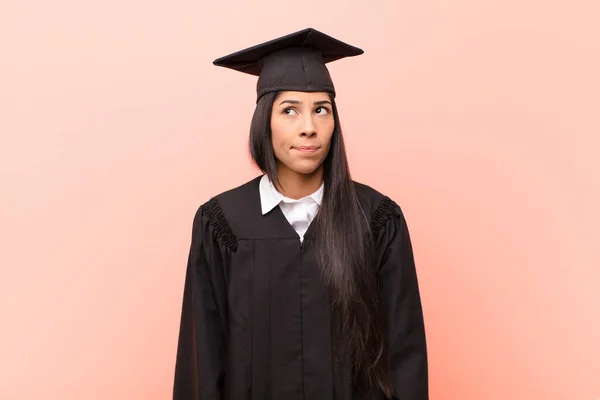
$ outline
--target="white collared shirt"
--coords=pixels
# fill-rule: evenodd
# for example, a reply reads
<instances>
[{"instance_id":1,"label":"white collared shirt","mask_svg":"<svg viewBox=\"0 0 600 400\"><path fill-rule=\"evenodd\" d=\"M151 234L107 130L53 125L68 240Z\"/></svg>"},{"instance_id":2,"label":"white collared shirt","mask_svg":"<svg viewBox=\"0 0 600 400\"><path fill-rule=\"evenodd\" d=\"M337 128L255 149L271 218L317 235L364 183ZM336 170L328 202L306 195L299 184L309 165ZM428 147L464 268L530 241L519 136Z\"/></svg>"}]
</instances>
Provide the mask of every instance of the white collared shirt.
<instances>
[{"instance_id":1,"label":"white collared shirt","mask_svg":"<svg viewBox=\"0 0 600 400\"><path fill-rule=\"evenodd\" d=\"M302 243L305 233L316 215L319 207L322 201L324 184L322 184L318 190L312 194L297 200L283 196L274 186L265 173L261 179L259 186L262 214L264 215L279 206L288 221L298 234Z\"/></svg>"}]
</instances>

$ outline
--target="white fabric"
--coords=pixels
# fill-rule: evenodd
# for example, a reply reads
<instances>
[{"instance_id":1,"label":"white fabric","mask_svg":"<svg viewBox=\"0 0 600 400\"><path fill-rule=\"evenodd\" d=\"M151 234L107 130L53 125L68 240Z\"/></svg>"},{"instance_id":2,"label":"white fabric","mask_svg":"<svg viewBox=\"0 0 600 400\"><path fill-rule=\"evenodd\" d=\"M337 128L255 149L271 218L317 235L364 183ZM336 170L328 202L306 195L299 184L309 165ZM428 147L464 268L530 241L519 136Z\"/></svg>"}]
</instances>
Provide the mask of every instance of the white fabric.
<instances>
[{"instance_id":1,"label":"white fabric","mask_svg":"<svg viewBox=\"0 0 600 400\"><path fill-rule=\"evenodd\" d=\"M285 197L279 192L268 178L266 174L262 176L259 186L262 214L264 215L279 206L288 221L298 234L302 243L305 233L316 215L319 207L321 205L323 193L323 183L317 191L310 195L297 200Z\"/></svg>"}]
</instances>

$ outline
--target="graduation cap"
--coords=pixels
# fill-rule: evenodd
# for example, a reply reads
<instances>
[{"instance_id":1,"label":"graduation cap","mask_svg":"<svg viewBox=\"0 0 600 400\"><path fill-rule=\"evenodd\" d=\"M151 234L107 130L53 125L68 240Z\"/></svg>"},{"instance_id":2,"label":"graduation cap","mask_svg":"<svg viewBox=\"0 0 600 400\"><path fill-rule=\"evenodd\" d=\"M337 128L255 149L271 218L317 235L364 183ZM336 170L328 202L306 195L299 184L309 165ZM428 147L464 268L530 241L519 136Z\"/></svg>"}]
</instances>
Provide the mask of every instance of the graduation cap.
<instances>
[{"instance_id":1,"label":"graduation cap","mask_svg":"<svg viewBox=\"0 0 600 400\"><path fill-rule=\"evenodd\" d=\"M217 59L212 64L232 69L259 77L257 84L257 102L266 93L285 90L309 92L321 91L330 93L335 97L335 89L328 70L325 64L343 58L363 54L363 50L345 43L316 30L311 28L307 28L245 49Z\"/></svg>"}]
</instances>

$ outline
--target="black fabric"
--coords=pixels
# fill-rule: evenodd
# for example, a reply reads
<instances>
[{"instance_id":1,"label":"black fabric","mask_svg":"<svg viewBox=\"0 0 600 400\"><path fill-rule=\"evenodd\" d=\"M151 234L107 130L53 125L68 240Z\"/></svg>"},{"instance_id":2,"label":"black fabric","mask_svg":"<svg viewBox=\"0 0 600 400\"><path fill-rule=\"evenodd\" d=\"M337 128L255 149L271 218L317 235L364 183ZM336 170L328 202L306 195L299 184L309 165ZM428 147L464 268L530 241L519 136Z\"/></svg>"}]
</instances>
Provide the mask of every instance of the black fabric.
<instances>
[{"instance_id":1,"label":"black fabric","mask_svg":"<svg viewBox=\"0 0 600 400\"><path fill-rule=\"evenodd\" d=\"M372 233L376 238L384 228L388 221L396 211L396 205L389 197L384 197L381 201L373 216L371 220L371 227Z\"/></svg>"},{"instance_id":2,"label":"black fabric","mask_svg":"<svg viewBox=\"0 0 600 400\"><path fill-rule=\"evenodd\" d=\"M257 89L257 100L266 93L285 90L310 92L317 91L323 91L335 95L335 88L328 70L325 64L343 58L363 54L363 50L345 43L312 28L308 28L248 48L217 59L212 64L258 76Z\"/></svg>"},{"instance_id":3,"label":"black fabric","mask_svg":"<svg viewBox=\"0 0 600 400\"><path fill-rule=\"evenodd\" d=\"M316 234L311 224L302 243L278 206L264 216L260 212L259 177L239 187L219 195L199 208L194 220L191 246L186 275L176 364L173 400L298 400L302 399L381 400L385 397L379 392L359 394L351 387L348 359L337 364L332 353L332 322L314 251ZM379 278L381 300L385 315L386 329L395 398L403 400L428 400L428 373L426 344L421 302L408 228L400 207L390 199L367 186L356 183L362 208L371 216L377 251L374 266ZM233 237L237 243L234 248L230 242Z\"/></svg>"},{"instance_id":4,"label":"black fabric","mask_svg":"<svg viewBox=\"0 0 600 400\"><path fill-rule=\"evenodd\" d=\"M207 219L212 226L216 234L218 239L222 241L227 246L230 251L237 251L237 240L229 225L217 201L213 198L208 201L203 207L203 211L205 214Z\"/></svg>"}]
</instances>

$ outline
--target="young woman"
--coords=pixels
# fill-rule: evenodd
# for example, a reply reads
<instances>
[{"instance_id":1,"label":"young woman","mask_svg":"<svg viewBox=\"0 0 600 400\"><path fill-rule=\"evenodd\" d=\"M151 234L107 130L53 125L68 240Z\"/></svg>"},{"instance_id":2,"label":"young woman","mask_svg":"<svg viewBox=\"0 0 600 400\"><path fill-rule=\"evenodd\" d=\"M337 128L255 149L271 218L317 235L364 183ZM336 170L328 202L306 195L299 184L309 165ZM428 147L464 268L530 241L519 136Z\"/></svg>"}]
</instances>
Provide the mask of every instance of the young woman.
<instances>
[{"instance_id":1,"label":"young woman","mask_svg":"<svg viewBox=\"0 0 600 400\"><path fill-rule=\"evenodd\" d=\"M373 189L351 180L335 100L335 89L325 64L341 58L363 54L361 50L310 28L250 48L216 60L215 64L258 76L257 104L250 130L250 149L253 159L264 174L236 188L216 196L200 206L194 218L191 247L186 276L174 384L174 400L274 400L383 399L428 400L428 370L423 315L409 233L403 213L394 201Z\"/></svg>"}]
</instances>

